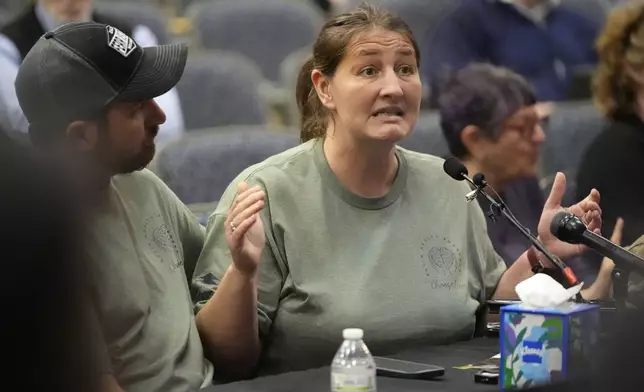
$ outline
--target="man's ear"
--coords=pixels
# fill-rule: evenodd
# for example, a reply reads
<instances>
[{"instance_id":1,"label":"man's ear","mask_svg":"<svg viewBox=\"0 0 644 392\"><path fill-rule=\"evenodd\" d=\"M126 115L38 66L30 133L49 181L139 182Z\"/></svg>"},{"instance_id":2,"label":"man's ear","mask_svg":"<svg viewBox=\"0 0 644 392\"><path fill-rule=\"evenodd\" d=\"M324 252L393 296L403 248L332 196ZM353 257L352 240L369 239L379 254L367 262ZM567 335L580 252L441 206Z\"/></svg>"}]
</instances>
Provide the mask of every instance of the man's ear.
<instances>
[{"instance_id":1,"label":"man's ear","mask_svg":"<svg viewBox=\"0 0 644 392\"><path fill-rule=\"evenodd\" d=\"M98 133L99 131L98 126L95 122L83 121L74 121L68 125L65 132L67 141L79 151L89 151L94 149L98 142Z\"/></svg>"},{"instance_id":2,"label":"man's ear","mask_svg":"<svg viewBox=\"0 0 644 392\"><path fill-rule=\"evenodd\" d=\"M335 103L332 95L330 89L330 81L328 77L318 70L314 69L311 74L311 78L317 94L323 106L330 110L335 109Z\"/></svg>"}]
</instances>

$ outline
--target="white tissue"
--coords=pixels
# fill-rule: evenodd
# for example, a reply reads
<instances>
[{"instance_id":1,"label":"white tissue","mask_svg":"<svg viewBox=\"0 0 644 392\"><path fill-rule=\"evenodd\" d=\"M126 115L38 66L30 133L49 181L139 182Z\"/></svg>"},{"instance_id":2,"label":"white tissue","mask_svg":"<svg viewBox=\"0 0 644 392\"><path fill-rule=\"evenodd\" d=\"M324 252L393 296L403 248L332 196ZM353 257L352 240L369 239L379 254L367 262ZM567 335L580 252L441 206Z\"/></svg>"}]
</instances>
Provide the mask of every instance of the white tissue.
<instances>
[{"instance_id":1,"label":"white tissue","mask_svg":"<svg viewBox=\"0 0 644 392\"><path fill-rule=\"evenodd\" d=\"M557 308L566 303L581 290L583 283L573 287L566 289L559 283L551 277L545 274L540 274L535 275L528 279L519 283L515 289L523 305L534 308Z\"/></svg>"}]
</instances>

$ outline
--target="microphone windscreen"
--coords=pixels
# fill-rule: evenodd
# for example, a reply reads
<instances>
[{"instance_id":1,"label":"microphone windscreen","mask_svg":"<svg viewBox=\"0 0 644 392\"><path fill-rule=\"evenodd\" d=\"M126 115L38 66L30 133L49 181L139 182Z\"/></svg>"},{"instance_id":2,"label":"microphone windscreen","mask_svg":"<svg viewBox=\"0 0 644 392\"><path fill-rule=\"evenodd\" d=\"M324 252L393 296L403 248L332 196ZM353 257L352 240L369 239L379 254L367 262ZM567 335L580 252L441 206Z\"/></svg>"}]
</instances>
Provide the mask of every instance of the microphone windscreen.
<instances>
[{"instance_id":1,"label":"microphone windscreen","mask_svg":"<svg viewBox=\"0 0 644 392\"><path fill-rule=\"evenodd\" d=\"M468 174L468 171L464 164L456 158L452 157L447 159L446 159L443 165L443 168L446 174L447 174L454 179L458 181L464 180L463 176Z\"/></svg>"},{"instance_id":2,"label":"microphone windscreen","mask_svg":"<svg viewBox=\"0 0 644 392\"><path fill-rule=\"evenodd\" d=\"M472 178L473 181L475 185L481 187L485 185L485 178L483 174L481 173L476 173Z\"/></svg>"},{"instance_id":3,"label":"microphone windscreen","mask_svg":"<svg viewBox=\"0 0 644 392\"><path fill-rule=\"evenodd\" d=\"M563 240L567 237L566 233L567 229L566 230L566 225L573 215L569 212L565 211L561 211L556 214L553 218L551 222L550 228L550 232L556 237Z\"/></svg>"}]
</instances>

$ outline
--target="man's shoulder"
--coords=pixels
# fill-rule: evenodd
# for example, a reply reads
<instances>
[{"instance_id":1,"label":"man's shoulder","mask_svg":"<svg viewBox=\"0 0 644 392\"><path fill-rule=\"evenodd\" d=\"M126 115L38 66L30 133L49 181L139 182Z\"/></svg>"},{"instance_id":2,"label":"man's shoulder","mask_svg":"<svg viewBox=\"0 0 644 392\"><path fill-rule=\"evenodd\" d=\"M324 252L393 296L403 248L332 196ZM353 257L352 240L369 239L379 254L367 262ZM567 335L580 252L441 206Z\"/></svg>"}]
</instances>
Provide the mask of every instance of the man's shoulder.
<instances>
[{"instance_id":1,"label":"man's shoulder","mask_svg":"<svg viewBox=\"0 0 644 392\"><path fill-rule=\"evenodd\" d=\"M121 192L140 194L165 194L171 191L167 186L158 176L148 169L142 169L144 170L136 171L131 173L115 175L112 179L113 186Z\"/></svg>"},{"instance_id":2,"label":"man's shoulder","mask_svg":"<svg viewBox=\"0 0 644 392\"><path fill-rule=\"evenodd\" d=\"M153 183L162 182L160 178L157 175L147 168L143 168L145 169L135 171L130 173L118 174L113 177L114 180L120 183L136 182L149 183Z\"/></svg>"}]
</instances>

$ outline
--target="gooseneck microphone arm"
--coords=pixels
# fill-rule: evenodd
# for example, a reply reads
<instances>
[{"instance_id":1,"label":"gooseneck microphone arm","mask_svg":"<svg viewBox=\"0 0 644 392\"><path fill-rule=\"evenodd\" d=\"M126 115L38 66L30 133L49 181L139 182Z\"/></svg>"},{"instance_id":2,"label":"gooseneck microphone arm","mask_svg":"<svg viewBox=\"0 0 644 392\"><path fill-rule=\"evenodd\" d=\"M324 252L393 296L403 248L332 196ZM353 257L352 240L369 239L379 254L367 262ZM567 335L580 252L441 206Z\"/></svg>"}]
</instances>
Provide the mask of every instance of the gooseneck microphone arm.
<instances>
[{"instance_id":1,"label":"gooseneck microphone arm","mask_svg":"<svg viewBox=\"0 0 644 392\"><path fill-rule=\"evenodd\" d=\"M491 206L491 211L498 215L498 211L517 229L526 237L530 240L536 249L540 252L555 266L560 269L571 286L575 286L581 283L577 278L572 269L568 266L557 256L548 251L535 235L530 232L530 230L523 226L509 210L506 204L500 198L497 200L484 191L481 191L480 194L486 197ZM483 182L481 189L490 186Z\"/></svg>"},{"instance_id":2,"label":"gooseneck microphone arm","mask_svg":"<svg viewBox=\"0 0 644 392\"><path fill-rule=\"evenodd\" d=\"M566 211L556 214L551 223L550 229L553 235L562 241L573 244L582 244L614 262L615 266L611 275L613 283L613 295L618 309L626 309L626 299L628 295L628 284L629 276L632 271L637 271L639 274L644 275L644 260L618 245L603 237L588 230L585 224L576 216Z\"/></svg>"},{"instance_id":3,"label":"gooseneck microphone arm","mask_svg":"<svg viewBox=\"0 0 644 392\"><path fill-rule=\"evenodd\" d=\"M560 258L548 251L542 243L524 226L517 220L499 196L498 201L483 190L489 185L486 183L482 174L477 173L472 180L467 176L468 172L464 164L455 158L449 158L444 163L443 169L449 176L458 181L465 180L472 185L475 189L466 195L466 201L472 201L479 194L485 196L491 205L491 213L487 216L492 219L496 216L503 216L534 245L535 248L540 252L556 267L561 270L569 284L573 286L580 284L572 269L565 264ZM539 264L531 270L535 273L542 272L546 267L539 261ZM581 294L578 294L577 299L583 301Z\"/></svg>"}]
</instances>

